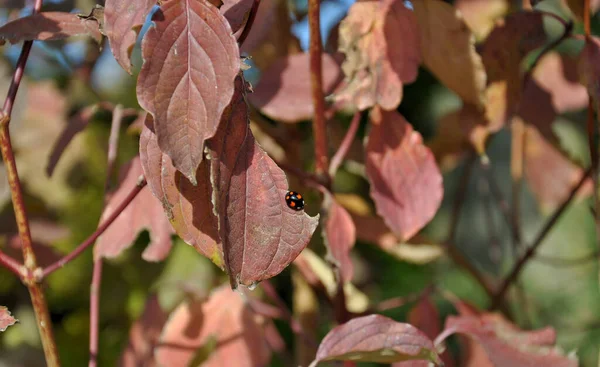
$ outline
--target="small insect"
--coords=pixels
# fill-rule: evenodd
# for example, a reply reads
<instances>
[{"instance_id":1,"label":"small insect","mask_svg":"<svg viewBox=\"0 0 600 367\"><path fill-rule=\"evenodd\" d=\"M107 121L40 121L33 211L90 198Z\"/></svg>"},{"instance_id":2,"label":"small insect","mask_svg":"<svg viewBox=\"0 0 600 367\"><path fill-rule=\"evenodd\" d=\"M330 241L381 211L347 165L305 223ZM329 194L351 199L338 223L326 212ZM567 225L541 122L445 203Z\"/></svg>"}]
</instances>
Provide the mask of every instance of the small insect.
<instances>
[{"instance_id":1,"label":"small insect","mask_svg":"<svg viewBox=\"0 0 600 367\"><path fill-rule=\"evenodd\" d=\"M290 208L297 211L302 210L304 207L304 201L303 196L299 193L294 191L290 191L286 193L285 199L287 204L289 208Z\"/></svg>"}]
</instances>

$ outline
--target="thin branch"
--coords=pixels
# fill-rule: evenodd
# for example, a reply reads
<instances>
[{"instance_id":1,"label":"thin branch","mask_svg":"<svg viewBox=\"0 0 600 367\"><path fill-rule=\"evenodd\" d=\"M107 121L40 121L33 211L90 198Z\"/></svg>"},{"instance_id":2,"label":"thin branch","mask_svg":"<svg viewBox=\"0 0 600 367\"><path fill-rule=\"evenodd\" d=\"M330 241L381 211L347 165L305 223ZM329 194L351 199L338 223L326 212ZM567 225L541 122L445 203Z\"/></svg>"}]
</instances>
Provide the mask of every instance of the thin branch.
<instances>
[{"instance_id":1,"label":"thin branch","mask_svg":"<svg viewBox=\"0 0 600 367\"><path fill-rule=\"evenodd\" d=\"M23 279L25 276L23 271L27 271L26 270L23 265L19 263L19 262L8 255L1 251L0 252L0 265L15 274L19 279Z\"/></svg>"},{"instance_id":2,"label":"thin branch","mask_svg":"<svg viewBox=\"0 0 600 367\"><path fill-rule=\"evenodd\" d=\"M242 33L238 39L238 42L240 49L249 34L257 14L259 8L260 2L260 0L254 0L252 7L249 14L248 18L244 27Z\"/></svg>"},{"instance_id":3,"label":"thin branch","mask_svg":"<svg viewBox=\"0 0 600 367\"><path fill-rule=\"evenodd\" d=\"M102 278L102 268L103 266L102 257L94 258L92 281L90 287L90 316L89 367L96 367L99 349L99 328L100 306L100 293ZM112 118L110 134L108 141L107 164L104 190L104 208L108 202L111 183L111 178L114 172L118 149L118 144L121 125L123 118L123 106L119 104L114 108Z\"/></svg>"},{"instance_id":4,"label":"thin branch","mask_svg":"<svg viewBox=\"0 0 600 367\"><path fill-rule=\"evenodd\" d=\"M310 42L309 49L311 80L312 92L314 109L313 130L315 149L315 168L317 176L324 177L326 182L329 182L328 175L328 149L326 132L325 109L325 101L323 89L322 57L323 51L320 27L320 0L308 0L308 17ZM327 183L326 187L330 187Z\"/></svg>"},{"instance_id":5,"label":"thin branch","mask_svg":"<svg viewBox=\"0 0 600 367\"><path fill-rule=\"evenodd\" d=\"M41 277L43 279L55 271L64 266L78 256L95 242L98 237L114 222L121 213L133 200L142 189L146 186L147 182L145 178L141 178L137 185L135 186L124 200L106 220L99 226L95 232L91 235L74 250L66 256L45 268L42 272Z\"/></svg>"},{"instance_id":6,"label":"thin branch","mask_svg":"<svg viewBox=\"0 0 600 367\"><path fill-rule=\"evenodd\" d=\"M590 176L592 170L590 167L582 176L580 180L577 184L571 191L568 197L554 213L542 228L533 242L519 260L513 267L501 285L498 292L494 295L493 300L492 308L496 308L503 300L506 293L510 286L518 277L525 266L536 254L536 252L550 231L572 201L581 187Z\"/></svg>"},{"instance_id":7,"label":"thin branch","mask_svg":"<svg viewBox=\"0 0 600 367\"><path fill-rule=\"evenodd\" d=\"M346 134L343 139L337 151L332 158L329 169L329 176L333 178L347 154L356 136L360 122L361 118L361 111L356 111L352 119L349 127Z\"/></svg>"},{"instance_id":8,"label":"thin branch","mask_svg":"<svg viewBox=\"0 0 600 367\"><path fill-rule=\"evenodd\" d=\"M279 296L270 281L266 280L261 283L262 288L265 293L277 307L281 313L284 318L283 319L289 322L290 326L295 333L303 338L304 341L312 347L318 347L318 342L305 332L300 322L294 318L292 313L289 309L285 303Z\"/></svg>"},{"instance_id":9,"label":"thin branch","mask_svg":"<svg viewBox=\"0 0 600 367\"><path fill-rule=\"evenodd\" d=\"M590 37L591 35L591 1L589 0L584 0L583 10L583 14L584 30L586 37Z\"/></svg>"}]
</instances>

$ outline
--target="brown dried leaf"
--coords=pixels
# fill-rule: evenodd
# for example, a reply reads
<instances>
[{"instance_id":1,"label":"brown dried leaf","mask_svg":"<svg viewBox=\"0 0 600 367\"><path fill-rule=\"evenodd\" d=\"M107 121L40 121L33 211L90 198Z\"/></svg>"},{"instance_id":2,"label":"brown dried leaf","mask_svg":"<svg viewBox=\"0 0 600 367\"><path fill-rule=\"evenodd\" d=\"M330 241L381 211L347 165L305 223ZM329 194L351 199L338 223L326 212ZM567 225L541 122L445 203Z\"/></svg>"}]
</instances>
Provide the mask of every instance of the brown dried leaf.
<instances>
[{"instance_id":1,"label":"brown dried leaf","mask_svg":"<svg viewBox=\"0 0 600 367\"><path fill-rule=\"evenodd\" d=\"M475 36L477 40L484 40L496 24L496 21L500 19L506 14L510 7L510 3L509 0L455 0L454 5L460 12L463 17L465 22Z\"/></svg>"},{"instance_id":2,"label":"brown dried leaf","mask_svg":"<svg viewBox=\"0 0 600 367\"><path fill-rule=\"evenodd\" d=\"M109 41L112 52L116 60L124 70L131 74L131 53L137 39L140 30L147 16L156 2L156 0L135 0L131 1L111 0L107 0L105 4L104 13L104 31Z\"/></svg>"},{"instance_id":3,"label":"brown dried leaf","mask_svg":"<svg viewBox=\"0 0 600 367\"><path fill-rule=\"evenodd\" d=\"M358 2L352 5L346 18L341 22L339 30L339 50L347 56L342 66L345 76L345 81L336 92L334 98L338 103L348 102L353 104L362 111L377 104L386 110L394 110L401 103L404 84L412 82L416 79L421 58L417 20L412 10L407 9L402 0L384 0L380 2Z\"/></svg>"},{"instance_id":4,"label":"brown dried leaf","mask_svg":"<svg viewBox=\"0 0 600 367\"><path fill-rule=\"evenodd\" d=\"M545 44L547 37L544 29L543 18L541 12L517 12L506 17L503 22L495 27L482 45L481 50L482 59L486 70L490 87L502 92L502 97L500 101L504 103L503 108L498 108L498 112L492 115L502 117L501 124L514 115L515 110L522 95L522 72L521 63L528 53ZM498 118L489 117L489 121L497 121Z\"/></svg>"},{"instance_id":5,"label":"brown dried leaf","mask_svg":"<svg viewBox=\"0 0 600 367\"><path fill-rule=\"evenodd\" d=\"M435 351L432 341L424 334L410 324L399 323L389 318L379 315L371 315L355 318L346 323L336 327L328 333L320 344L315 361L310 366L316 366L318 362L336 360L366 361L384 363L412 360L427 360L441 366L441 362Z\"/></svg>"},{"instance_id":6,"label":"brown dried leaf","mask_svg":"<svg viewBox=\"0 0 600 367\"><path fill-rule=\"evenodd\" d=\"M202 365L206 367L236 366L243 367L266 366L271 358L271 352L266 341L265 328L269 325L268 321L252 312L242 298L240 294L225 287L221 287L213 292L209 299L201 304L196 302L182 304L172 313L163 330L160 340L160 344L155 351L156 361L159 365L170 366L187 366L192 360L197 350L209 347L211 343L214 350L207 350L208 354Z\"/></svg>"},{"instance_id":7,"label":"brown dried leaf","mask_svg":"<svg viewBox=\"0 0 600 367\"><path fill-rule=\"evenodd\" d=\"M95 19L89 18L87 19L76 14L60 12L44 12L23 17L7 23L0 28L0 45L4 44L7 40L13 44L18 42L31 40L46 41L59 40L74 36L88 35L100 43L102 36L100 32L99 25Z\"/></svg>"},{"instance_id":8,"label":"brown dried leaf","mask_svg":"<svg viewBox=\"0 0 600 367\"><path fill-rule=\"evenodd\" d=\"M146 302L145 309L142 315L132 326L130 330L128 344L121 357L120 366L125 367L135 367L139 366L152 367L157 366L154 360L154 348L157 346L161 331L167 320L167 313L161 309L157 295L151 295Z\"/></svg>"},{"instance_id":9,"label":"brown dried leaf","mask_svg":"<svg viewBox=\"0 0 600 367\"><path fill-rule=\"evenodd\" d=\"M327 209L327 214L324 225L323 234L328 251L327 258L339 268L342 280L346 282L352 281L354 270L354 266L350 257L350 252L356 241L356 228L350 214L340 205L335 200L331 195L327 194L325 205Z\"/></svg>"},{"instance_id":10,"label":"brown dried leaf","mask_svg":"<svg viewBox=\"0 0 600 367\"><path fill-rule=\"evenodd\" d=\"M312 119L314 112L314 107L312 99L311 79L308 53L291 55L274 62L264 73L253 93L249 95L249 100L265 114L273 119L285 122L297 122ZM327 54L323 54L322 60L323 70L323 86L325 94L329 94L342 78L340 67L334 58Z\"/></svg>"},{"instance_id":11,"label":"brown dried leaf","mask_svg":"<svg viewBox=\"0 0 600 367\"><path fill-rule=\"evenodd\" d=\"M391 229L403 240L411 238L431 220L439 208L443 195L442 177L432 152L424 145L420 134L414 131L412 127L399 113L374 110L371 114L372 127L367 145L366 172L371 184L371 196L375 202L377 212Z\"/></svg>"},{"instance_id":12,"label":"brown dried leaf","mask_svg":"<svg viewBox=\"0 0 600 367\"><path fill-rule=\"evenodd\" d=\"M553 329L548 327L540 330L526 332L521 330L497 314L484 314L477 316L448 316L445 327L448 332L465 334L474 339L483 346L494 367L533 367L542 366L565 367L575 367L579 365L575 356L566 357L559 349L554 346L556 334Z\"/></svg>"},{"instance_id":13,"label":"brown dried leaf","mask_svg":"<svg viewBox=\"0 0 600 367\"><path fill-rule=\"evenodd\" d=\"M142 45L142 53L144 60L137 84L137 94L140 105L154 116L154 126L160 147L173 161L175 167L195 185L198 166L203 159L205 140L210 138L216 133L222 113L230 101L234 90L234 80L240 69L239 49L228 22L213 5L204 0L178 0L163 3L162 8L153 15L154 26L145 35Z\"/></svg>"},{"instance_id":14,"label":"brown dried leaf","mask_svg":"<svg viewBox=\"0 0 600 367\"><path fill-rule=\"evenodd\" d=\"M581 178L584 173L583 169L572 162L562 153L546 140L534 127L528 126L526 131L525 154L525 176L530 187L544 211L549 212L561 205ZM580 198L587 197L593 193L593 182L589 177L576 195Z\"/></svg>"},{"instance_id":15,"label":"brown dried leaf","mask_svg":"<svg viewBox=\"0 0 600 367\"><path fill-rule=\"evenodd\" d=\"M151 242L143 252L142 257L148 261L163 261L169 253L172 245L171 241L172 227L164 213L160 201L154 198L150 190L143 189L136 197L123 211L115 221L99 238L94 248L95 256L113 258L119 256L123 251L131 246L141 231L146 229L150 232ZM122 172L122 179L119 187L110 198L103 213L101 222L111 215L115 209L121 204L138 182L143 173L139 157L137 157L124 166Z\"/></svg>"},{"instance_id":16,"label":"brown dried leaf","mask_svg":"<svg viewBox=\"0 0 600 367\"><path fill-rule=\"evenodd\" d=\"M424 64L444 85L458 94L465 102L482 107L484 103L484 92L486 84L486 75L480 55L475 50L475 38L465 24L459 12L451 5L439 0L421 0L413 3L419 27L421 50Z\"/></svg>"},{"instance_id":17,"label":"brown dried leaf","mask_svg":"<svg viewBox=\"0 0 600 367\"><path fill-rule=\"evenodd\" d=\"M7 307L3 306L0 306L0 332L4 332L8 327L13 325L19 321L13 317Z\"/></svg>"}]
</instances>

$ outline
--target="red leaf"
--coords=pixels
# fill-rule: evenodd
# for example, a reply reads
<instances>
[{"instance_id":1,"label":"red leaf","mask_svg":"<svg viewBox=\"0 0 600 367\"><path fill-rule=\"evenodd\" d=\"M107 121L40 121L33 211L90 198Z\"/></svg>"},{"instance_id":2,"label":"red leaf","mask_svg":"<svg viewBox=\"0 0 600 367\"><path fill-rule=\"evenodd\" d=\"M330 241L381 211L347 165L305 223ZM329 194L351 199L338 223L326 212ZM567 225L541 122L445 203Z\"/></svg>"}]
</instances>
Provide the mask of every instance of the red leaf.
<instances>
[{"instance_id":1,"label":"red leaf","mask_svg":"<svg viewBox=\"0 0 600 367\"><path fill-rule=\"evenodd\" d=\"M202 304L194 303L180 305L171 315L163 330L159 345L155 350L156 361L159 365L170 366L188 366L196 351L203 346L207 348L212 338L214 342L214 349L202 365L206 367L217 366L230 366L243 367L266 366L271 358L271 352L268 347L265 335L265 329L269 324L266 320L252 312L242 298L240 294L224 287L213 292L207 302Z\"/></svg>"},{"instance_id":2,"label":"red leaf","mask_svg":"<svg viewBox=\"0 0 600 367\"><path fill-rule=\"evenodd\" d=\"M490 360L495 367L536 367L541 366L564 367L574 367L578 366L577 358L566 357L556 348L552 346L555 342L556 335L552 327L528 332L522 331L497 314L483 314L479 316L450 316L446 321L445 330L468 335L483 346Z\"/></svg>"},{"instance_id":3,"label":"red leaf","mask_svg":"<svg viewBox=\"0 0 600 367\"><path fill-rule=\"evenodd\" d=\"M148 261L159 261L164 259L169 253L171 246L172 227L164 213L160 202L153 197L150 190L143 189L98 240L95 246L95 257L101 256L110 258L119 256L123 251L132 245L140 232L145 229L150 230L151 242L141 256ZM139 157L137 157L124 167L121 183L118 189L110 198L103 213L102 220L111 215L114 209L119 206L138 182L139 178L143 173Z\"/></svg>"},{"instance_id":4,"label":"red leaf","mask_svg":"<svg viewBox=\"0 0 600 367\"><path fill-rule=\"evenodd\" d=\"M335 328L328 333L320 344L316 358L310 366L316 366L318 362L334 360L366 361L384 363L412 360L428 360L440 366L441 362L434 349L433 342L423 333L409 324L399 323L389 318L379 315L370 315L353 319L346 323Z\"/></svg>"},{"instance_id":5,"label":"red leaf","mask_svg":"<svg viewBox=\"0 0 600 367\"><path fill-rule=\"evenodd\" d=\"M260 81L249 96L250 101L260 109L265 114L273 119L285 122L297 122L311 119L314 113L314 108L312 98L311 82L308 53L303 53L294 55L290 55L273 63L264 73ZM322 60L323 64L323 85L325 94L329 94L341 80L341 70L334 58L327 54L323 54Z\"/></svg>"},{"instance_id":6,"label":"red leaf","mask_svg":"<svg viewBox=\"0 0 600 367\"><path fill-rule=\"evenodd\" d=\"M211 165L211 182L218 198L217 213L219 217L221 239L226 259L226 267L233 285L241 284L248 285L277 275L295 259L306 246L318 224L318 217L310 217L303 211L297 211L288 207L285 201L285 195L289 189L285 174L256 142L249 127L249 120L247 106L245 102L242 79L238 78L236 85L237 92L232 101L231 109L225 113L218 132L209 143L212 158Z\"/></svg>"},{"instance_id":7,"label":"red leaf","mask_svg":"<svg viewBox=\"0 0 600 367\"><path fill-rule=\"evenodd\" d=\"M147 126L141 134L140 151L145 174L154 194L161 202L177 233L188 243L228 272L233 286L240 284L248 285L275 276L291 263L306 246L318 223L318 217L311 218L303 212L287 208L284 197L288 189L287 180L283 172L256 143L249 128L247 107L245 103L241 79L237 80L238 91L234 97L231 106L224 112L218 133L208 144L211 159L203 161L196 173L198 185L194 186L177 173L166 155L162 154L156 142L156 137Z\"/></svg>"},{"instance_id":8,"label":"red leaf","mask_svg":"<svg viewBox=\"0 0 600 367\"><path fill-rule=\"evenodd\" d=\"M13 44L22 41L34 40L43 41L59 40L74 36L87 35L92 37L99 43L102 38L99 28L98 22L92 18L85 18L75 14L60 12L46 12L35 14L14 20L0 27L0 45L5 43L6 40Z\"/></svg>"},{"instance_id":9,"label":"red leaf","mask_svg":"<svg viewBox=\"0 0 600 367\"><path fill-rule=\"evenodd\" d=\"M224 0L222 5L219 10L224 16L228 21L234 34L243 28L248 18L248 16L254 2L254 0Z\"/></svg>"},{"instance_id":10,"label":"red leaf","mask_svg":"<svg viewBox=\"0 0 600 367\"><path fill-rule=\"evenodd\" d=\"M350 214L340 205L339 205L331 195L326 195L327 216L325 222L323 234L325 238L329 253L328 258L336 263L341 272L341 276L344 282L349 282L353 279L354 267L350 257L350 252L356 241L356 228Z\"/></svg>"},{"instance_id":11,"label":"red leaf","mask_svg":"<svg viewBox=\"0 0 600 367\"><path fill-rule=\"evenodd\" d=\"M112 52L116 60L127 72L131 74L131 53L137 39L138 34L147 16L156 2L156 0L135 0L131 1L111 0L107 0L105 4L104 13L104 31L109 41Z\"/></svg>"},{"instance_id":12,"label":"red leaf","mask_svg":"<svg viewBox=\"0 0 600 367\"><path fill-rule=\"evenodd\" d=\"M161 331L167 320L167 313L161 309L157 296L151 295L147 301L143 315L133 324L130 330L128 344L121 357L120 366L125 367L134 367L141 366L152 367L156 366L154 359L154 349L157 345Z\"/></svg>"},{"instance_id":13,"label":"red leaf","mask_svg":"<svg viewBox=\"0 0 600 367\"><path fill-rule=\"evenodd\" d=\"M406 240L412 237L432 219L440 205L443 194L442 177L432 152L424 145L420 134L414 131L412 127L399 113L374 110L371 114L372 127L366 149L366 171L371 184L371 196L375 202L378 214L384 219L386 223L401 239Z\"/></svg>"},{"instance_id":14,"label":"red leaf","mask_svg":"<svg viewBox=\"0 0 600 367\"><path fill-rule=\"evenodd\" d=\"M362 111L377 104L386 110L394 110L402 100L403 84L410 83L416 79L421 58L420 43L416 18L412 10L407 9L402 0L384 0L380 2L356 2L350 9L346 18L341 22L339 30L339 48L347 57L342 67L346 78L344 83L336 93L335 99L340 102L350 102Z\"/></svg>"},{"instance_id":15,"label":"red leaf","mask_svg":"<svg viewBox=\"0 0 600 367\"><path fill-rule=\"evenodd\" d=\"M13 317L7 307L3 306L0 306L0 332L1 332L5 331L8 327L13 325L19 321Z\"/></svg>"},{"instance_id":16,"label":"red leaf","mask_svg":"<svg viewBox=\"0 0 600 367\"><path fill-rule=\"evenodd\" d=\"M154 126L160 148L173 160L174 166L188 178L192 183L196 184L196 171L203 158L205 140L212 137L216 132L223 111L230 102L234 89L234 80L240 69L239 49L227 21L212 4L203 0L173 0L164 3L159 11L154 14L153 19L155 26L148 31L142 44L142 51L144 62L138 79L137 94L141 106L154 116Z\"/></svg>"},{"instance_id":17,"label":"red leaf","mask_svg":"<svg viewBox=\"0 0 600 367\"><path fill-rule=\"evenodd\" d=\"M584 173L583 169L572 162L551 144L547 141L541 135L535 128L530 126L526 131L525 158L525 175L528 183L543 210L549 212L561 205L581 178ZM577 194L579 198L585 197L593 194L593 183L591 178L588 178L583 187L579 190Z\"/></svg>"}]
</instances>

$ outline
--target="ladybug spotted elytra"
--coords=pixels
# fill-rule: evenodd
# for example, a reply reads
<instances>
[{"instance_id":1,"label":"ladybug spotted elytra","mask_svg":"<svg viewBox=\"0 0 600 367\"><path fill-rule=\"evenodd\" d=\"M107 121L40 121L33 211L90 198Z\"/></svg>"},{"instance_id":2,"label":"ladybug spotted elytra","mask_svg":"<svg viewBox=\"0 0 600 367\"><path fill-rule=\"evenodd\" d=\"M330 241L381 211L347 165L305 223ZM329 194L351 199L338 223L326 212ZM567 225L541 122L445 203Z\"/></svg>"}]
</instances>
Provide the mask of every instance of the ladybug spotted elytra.
<instances>
[{"instance_id":1,"label":"ladybug spotted elytra","mask_svg":"<svg viewBox=\"0 0 600 367\"><path fill-rule=\"evenodd\" d=\"M299 211L303 209L304 207L304 201L303 197L300 193L293 191L288 191L285 197L286 202L288 207L294 210Z\"/></svg>"}]
</instances>

